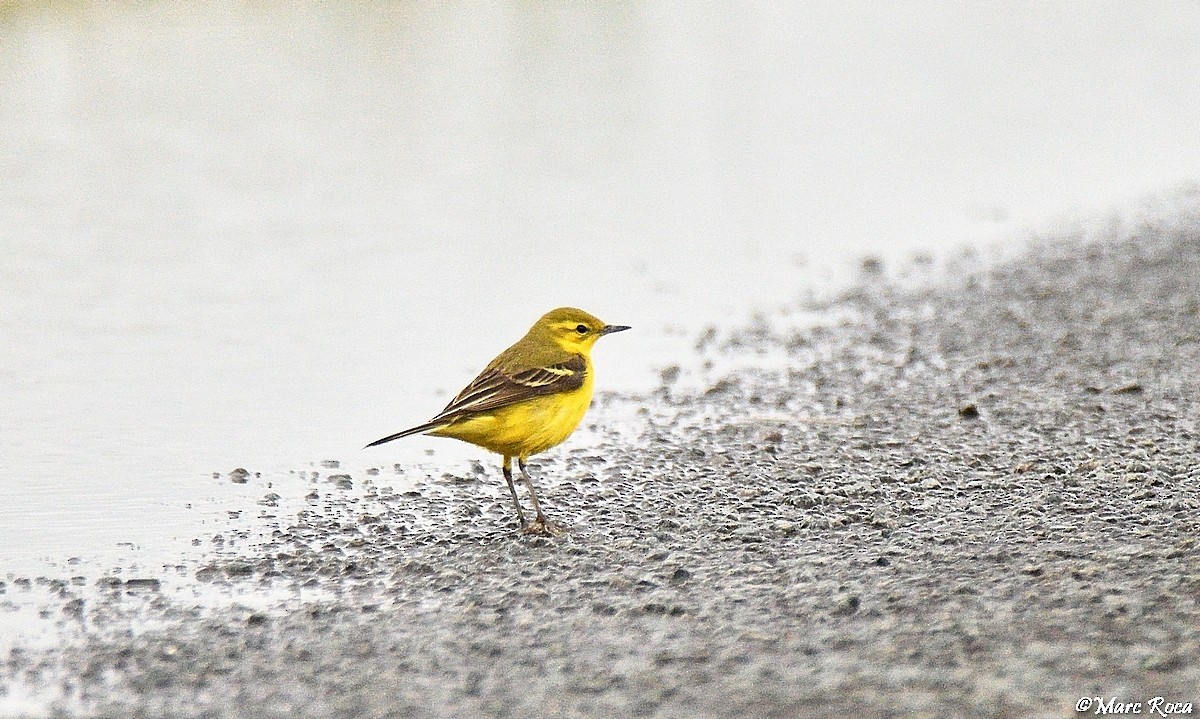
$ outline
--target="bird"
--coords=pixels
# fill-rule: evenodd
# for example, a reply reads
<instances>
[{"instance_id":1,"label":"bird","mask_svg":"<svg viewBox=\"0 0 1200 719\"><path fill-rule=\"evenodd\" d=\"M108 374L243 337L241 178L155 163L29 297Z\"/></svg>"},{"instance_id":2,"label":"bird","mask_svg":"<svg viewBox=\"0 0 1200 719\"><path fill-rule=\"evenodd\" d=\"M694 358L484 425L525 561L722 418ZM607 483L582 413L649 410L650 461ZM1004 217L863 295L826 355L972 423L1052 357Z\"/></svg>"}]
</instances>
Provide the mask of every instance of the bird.
<instances>
[{"instance_id":1,"label":"bird","mask_svg":"<svg viewBox=\"0 0 1200 719\"><path fill-rule=\"evenodd\" d=\"M421 434L458 439L502 455L501 469L514 503L523 533L547 536L562 534L567 530L545 518L526 465L528 458L564 442L574 431L590 405L594 378L590 353L595 342L602 336L627 330L630 326L606 324L595 316L577 308L562 307L543 314L520 340L494 358L442 411L428 421L369 443L364 449L412 435ZM527 523L514 483L511 459L516 459L521 481L526 485L536 517Z\"/></svg>"}]
</instances>

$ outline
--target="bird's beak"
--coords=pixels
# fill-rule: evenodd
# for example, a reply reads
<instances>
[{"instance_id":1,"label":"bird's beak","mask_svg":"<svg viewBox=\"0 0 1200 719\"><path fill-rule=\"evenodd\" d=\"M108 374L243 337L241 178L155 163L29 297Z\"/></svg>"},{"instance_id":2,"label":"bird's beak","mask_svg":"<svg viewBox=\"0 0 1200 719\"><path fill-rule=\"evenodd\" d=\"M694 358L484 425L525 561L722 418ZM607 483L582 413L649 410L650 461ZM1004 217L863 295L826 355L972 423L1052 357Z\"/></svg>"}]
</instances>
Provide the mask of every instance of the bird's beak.
<instances>
[{"instance_id":1,"label":"bird's beak","mask_svg":"<svg viewBox=\"0 0 1200 719\"><path fill-rule=\"evenodd\" d=\"M606 325L600 329L599 334L601 336L630 329L630 326L612 325Z\"/></svg>"}]
</instances>

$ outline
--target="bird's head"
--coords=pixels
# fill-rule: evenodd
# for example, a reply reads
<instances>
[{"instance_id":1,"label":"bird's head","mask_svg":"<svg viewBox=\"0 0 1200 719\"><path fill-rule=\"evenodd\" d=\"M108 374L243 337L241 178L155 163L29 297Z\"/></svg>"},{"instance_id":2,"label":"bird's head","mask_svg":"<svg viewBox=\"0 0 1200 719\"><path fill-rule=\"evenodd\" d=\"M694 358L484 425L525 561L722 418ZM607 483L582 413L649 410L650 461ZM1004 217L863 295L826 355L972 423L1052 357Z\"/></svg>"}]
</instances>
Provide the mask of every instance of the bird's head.
<instances>
[{"instance_id":1,"label":"bird's head","mask_svg":"<svg viewBox=\"0 0 1200 719\"><path fill-rule=\"evenodd\" d=\"M533 329L549 337L565 350L577 353L586 353L600 336L629 329L628 326L606 324L595 316L575 308L564 307L553 310L542 316L535 324Z\"/></svg>"}]
</instances>

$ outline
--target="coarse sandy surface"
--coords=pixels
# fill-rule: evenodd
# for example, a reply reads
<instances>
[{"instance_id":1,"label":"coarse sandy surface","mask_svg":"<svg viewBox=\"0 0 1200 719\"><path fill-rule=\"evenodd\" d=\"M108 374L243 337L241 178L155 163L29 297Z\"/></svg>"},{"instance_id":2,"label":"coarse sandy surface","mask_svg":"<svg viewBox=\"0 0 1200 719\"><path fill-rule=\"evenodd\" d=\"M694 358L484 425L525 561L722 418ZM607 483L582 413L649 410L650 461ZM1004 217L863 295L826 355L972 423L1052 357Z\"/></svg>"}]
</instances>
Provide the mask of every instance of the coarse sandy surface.
<instances>
[{"instance_id":1,"label":"coarse sandy surface","mask_svg":"<svg viewBox=\"0 0 1200 719\"><path fill-rule=\"evenodd\" d=\"M590 420L599 428L538 460L534 474L550 516L572 527L568 536L550 539L518 535L505 488L491 465L465 476L418 479L402 490L384 488L386 474L321 481L305 508L263 539L221 549L185 572L185 581L233 598L222 607L199 609L180 594L103 577L95 599L68 582L54 584L65 615L84 625L83 641L13 652L0 660L0 692L54 684L61 713L132 717L922 717L1067 717L1082 696L1197 703L1200 684L1200 402L1200 222L1185 216L1089 238L1044 241L999 266L952 269L917 287L868 272L854 290L807 313L766 317L755 327L717 327L697 342L697 352L648 396L602 396ZM268 591L302 597L255 609L235 599ZM687 382L688 368L712 361L704 382Z\"/></svg>"}]
</instances>

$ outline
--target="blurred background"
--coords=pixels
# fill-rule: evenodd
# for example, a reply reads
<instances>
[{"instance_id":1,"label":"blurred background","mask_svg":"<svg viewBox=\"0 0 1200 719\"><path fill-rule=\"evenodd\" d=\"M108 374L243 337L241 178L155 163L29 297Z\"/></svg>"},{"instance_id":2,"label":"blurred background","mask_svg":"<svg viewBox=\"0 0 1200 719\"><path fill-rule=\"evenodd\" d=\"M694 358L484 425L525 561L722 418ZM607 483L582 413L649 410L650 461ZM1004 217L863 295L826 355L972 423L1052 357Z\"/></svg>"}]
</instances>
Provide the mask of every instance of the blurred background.
<instances>
[{"instance_id":1,"label":"blurred background","mask_svg":"<svg viewBox=\"0 0 1200 719\"><path fill-rule=\"evenodd\" d=\"M540 2L0 2L0 570L147 545L170 550L200 532L192 504L230 487L211 475L238 467L276 473L338 458L351 469L423 460L431 448L450 470L483 452L445 440L415 439L364 452L362 444L427 418L542 312L567 303L636 329L600 344L598 389L635 390L652 386L660 366L691 361L693 334L707 325L729 325L849 281L865 254L894 265L917 252L940 258L966 245L995 246L1196 180L1200 163L1200 2L821 3Z\"/></svg>"}]
</instances>

